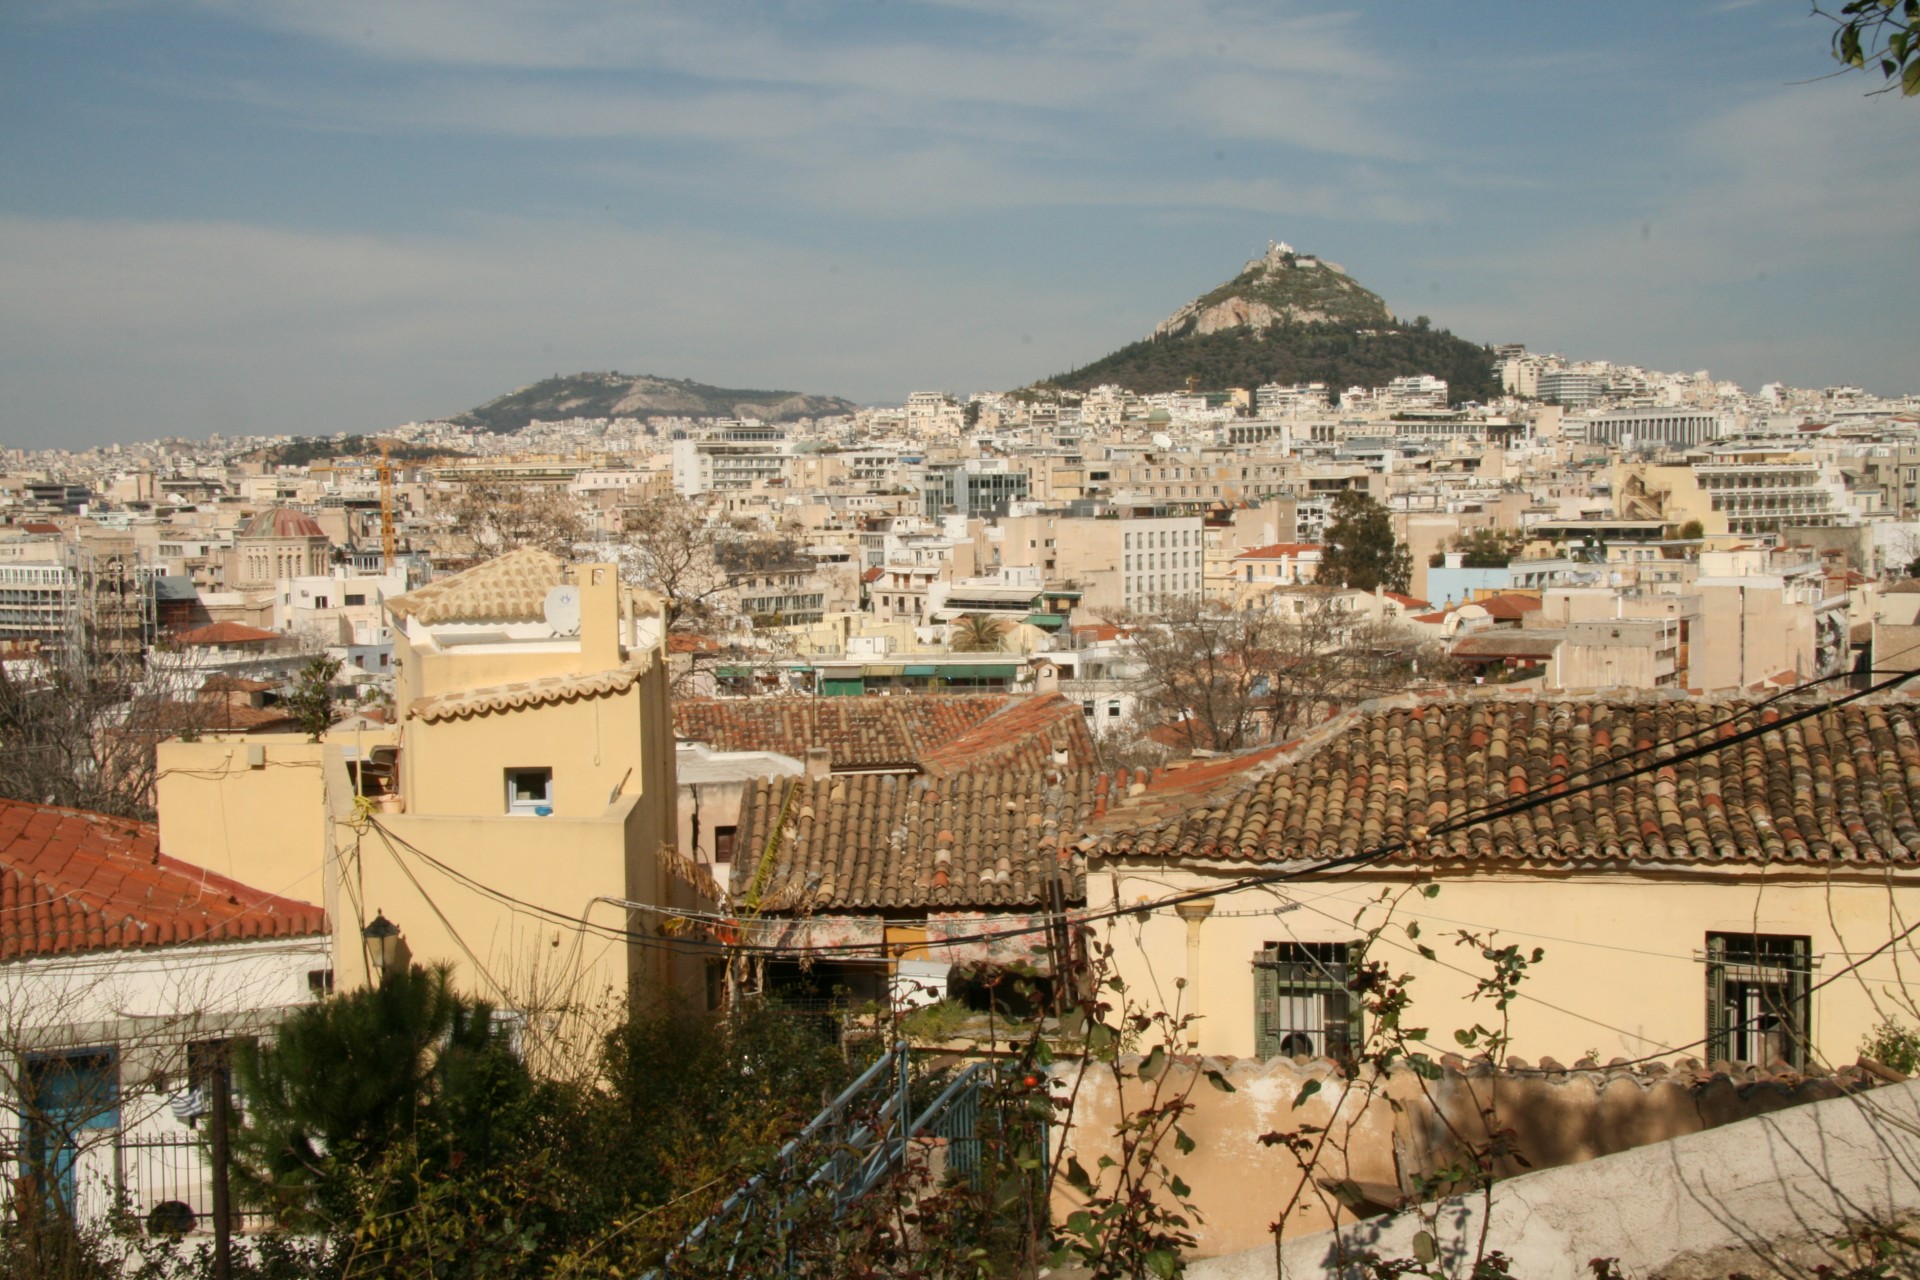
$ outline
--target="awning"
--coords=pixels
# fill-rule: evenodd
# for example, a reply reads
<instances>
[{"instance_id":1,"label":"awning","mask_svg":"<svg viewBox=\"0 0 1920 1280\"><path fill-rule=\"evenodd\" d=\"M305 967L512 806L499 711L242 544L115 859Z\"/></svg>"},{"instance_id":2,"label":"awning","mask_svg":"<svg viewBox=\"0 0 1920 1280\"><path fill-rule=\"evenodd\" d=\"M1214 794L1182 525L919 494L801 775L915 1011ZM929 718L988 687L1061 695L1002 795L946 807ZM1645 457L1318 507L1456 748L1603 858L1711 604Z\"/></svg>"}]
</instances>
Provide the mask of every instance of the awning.
<instances>
[{"instance_id":1,"label":"awning","mask_svg":"<svg viewBox=\"0 0 1920 1280\"><path fill-rule=\"evenodd\" d=\"M903 668L902 674L908 676L930 677L936 674L936 668L931 665L909 665Z\"/></svg>"},{"instance_id":2,"label":"awning","mask_svg":"<svg viewBox=\"0 0 1920 1280\"><path fill-rule=\"evenodd\" d=\"M1034 613L1027 616L1025 623L1049 630L1056 630L1065 624L1068 619L1065 615L1046 613Z\"/></svg>"},{"instance_id":3,"label":"awning","mask_svg":"<svg viewBox=\"0 0 1920 1280\"><path fill-rule=\"evenodd\" d=\"M1017 667L1009 664L971 664L963 666L943 666L938 669L938 675L950 680L974 678L979 679L996 678L1013 679L1017 673Z\"/></svg>"}]
</instances>

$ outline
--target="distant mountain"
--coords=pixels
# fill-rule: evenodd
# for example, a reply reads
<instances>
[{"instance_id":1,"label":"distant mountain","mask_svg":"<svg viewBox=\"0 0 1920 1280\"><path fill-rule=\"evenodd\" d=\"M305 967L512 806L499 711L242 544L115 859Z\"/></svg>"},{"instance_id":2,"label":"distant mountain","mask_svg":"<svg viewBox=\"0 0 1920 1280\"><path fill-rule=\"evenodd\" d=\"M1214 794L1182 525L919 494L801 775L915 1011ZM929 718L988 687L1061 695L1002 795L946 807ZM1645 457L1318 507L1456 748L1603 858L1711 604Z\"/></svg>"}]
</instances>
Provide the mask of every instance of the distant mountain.
<instances>
[{"instance_id":1,"label":"distant mountain","mask_svg":"<svg viewBox=\"0 0 1920 1280\"><path fill-rule=\"evenodd\" d=\"M751 417L771 422L852 413L858 406L844 399L785 391L725 389L691 381L607 372L557 376L521 388L452 419L456 423L498 434L520 430L534 420L554 421L572 418Z\"/></svg>"},{"instance_id":2,"label":"distant mountain","mask_svg":"<svg viewBox=\"0 0 1920 1280\"><path fill-rule=\"evenodd\" d=\"M1423 316L1408 324L1395 318L1381 298L1335 265L1276 243L1229 281L1179 308L1147 338L1041 384L1081 391L1112 383L1142 394L1185 389L1190 380L1202 390L1257 386L1266 383L1324 382L1336 394L1353 385L1379 386L1396 377L1426 373L1447 379L1454 401L1490 399L1499 392L1490 349L1430 327Z\"/></svg>"}]
</instances>

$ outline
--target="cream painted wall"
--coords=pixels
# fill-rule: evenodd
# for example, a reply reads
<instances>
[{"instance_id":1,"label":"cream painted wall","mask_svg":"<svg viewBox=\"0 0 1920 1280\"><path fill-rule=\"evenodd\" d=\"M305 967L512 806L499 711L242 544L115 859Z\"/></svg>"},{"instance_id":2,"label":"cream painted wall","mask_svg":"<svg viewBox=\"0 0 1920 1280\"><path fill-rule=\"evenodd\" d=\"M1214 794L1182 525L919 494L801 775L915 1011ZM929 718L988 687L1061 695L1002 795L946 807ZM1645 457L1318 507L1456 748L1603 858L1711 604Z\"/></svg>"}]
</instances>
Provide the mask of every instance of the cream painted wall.
<instances>
[{"instance_id":1,"label":"cream painted wall","mask_svg":"<svg viewBox=\"0 0 1920 1280\"><path fill-rule=\"evenodd\" d=\"M586 818L604 814L624 776L629 790L639 790L643 712L640 683L621 694L500 711L431 723L409 719L405 731L406 808L409 814L506 818L505 772L508 768L552 767L555 817ZM514 823L539 822L535 817L514 817Z\"/></svg>"},{"instance_id":2,"label":"cream painted wall","mask_svg":"<svg viewBox=\"0 0 1920 1280\"><path fill-rule=\"evenodd\" d=\"M166 741L157 747L156 808L161 852L277 895L322 905L323 794L322 755L326 746L285 734L207 738L197 742ZM329 735L328 743L369 749L393 741L393 732ZM263 752L264 764L256 769L247 763L252 746Z\"/></svg>"},{"instance_id":3,"label":"cream painted wall","mask_svg":"<svg viewBox=\"0 0 1920 1280\"><path fill-rule=\"evenodd\" d=\"M1720 875L1591 874L1449 876L1433 900L1412 892L1402 899L1375 953L1396 971L1415 974L1413 1024L1430 1027L1438 1053L1454 1050L1452 1031L1496 1018L1489 1004L1469 1000L1475 980L1489 969L1474 950L1454 944L1460 930L1499 928L1499 940L1546 951L1513 1007L1514 1054L1531 1060L1548 1055L1569 1063L1595 1049L1600 1060L1667 1053L1705 1036L1705 969L1700 957L1708 931L1809 935L1816 956L1815 983L1889 940L1889 919L1920 916L1920 877L1908 871L1897 883L1862 874L1834 881L1776 867L1763 877L1750 868ZM1135 997L1166 1008L1199 1009L1194 1031L1201 1052L1250 1057L1255 1052L1253 955L1267 942L1354 942L1379 915L1381 894L1401 892L1411 881L1374 875L1224 895L1200 929L1200 948L1190 967L1186 923L1167 910L1096 926L1114 943L1120 971ZM1817 1052L1833 1063L1853 1062L1862 1035L1879 1020L1874 1003L1902 974L1890 953L1813 995L1812 1034ZM1095 867L1088 876L1089 907L1094 911L1226 882L1252 868L1216 874L1190 868ZM1920 988L1920 938L1899 948L1901 966ZM1409 921L1421 927L1417 944L1404 935ZM1413 948L1424 943L1437 953L1427 962ZM1272 910L1288 900L1300 904L1277 915ZM1706 1056L1697 1046L1683 1056Z\"/></svg>"}]
</instances>

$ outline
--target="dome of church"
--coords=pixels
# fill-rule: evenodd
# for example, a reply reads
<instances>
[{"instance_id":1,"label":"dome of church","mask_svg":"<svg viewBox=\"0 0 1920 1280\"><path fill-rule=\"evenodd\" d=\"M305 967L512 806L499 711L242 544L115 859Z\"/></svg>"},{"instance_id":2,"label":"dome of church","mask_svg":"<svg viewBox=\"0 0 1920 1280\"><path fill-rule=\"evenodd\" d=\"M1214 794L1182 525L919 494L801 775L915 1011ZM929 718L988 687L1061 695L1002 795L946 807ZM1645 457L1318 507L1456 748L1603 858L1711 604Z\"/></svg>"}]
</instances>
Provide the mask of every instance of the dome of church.
<instances>
[{"instance_id":1,"label":"dome of church","mask_svg":"<svg viewBox=\"0 0 1920 1280\"><path fill-rule=\"evenodd\" d=\"M326 537L325 531L308 515L292 508L274 507L253 516L241 530L238 536L250 538L299 538Z\"/></svg>"}]
</instances>

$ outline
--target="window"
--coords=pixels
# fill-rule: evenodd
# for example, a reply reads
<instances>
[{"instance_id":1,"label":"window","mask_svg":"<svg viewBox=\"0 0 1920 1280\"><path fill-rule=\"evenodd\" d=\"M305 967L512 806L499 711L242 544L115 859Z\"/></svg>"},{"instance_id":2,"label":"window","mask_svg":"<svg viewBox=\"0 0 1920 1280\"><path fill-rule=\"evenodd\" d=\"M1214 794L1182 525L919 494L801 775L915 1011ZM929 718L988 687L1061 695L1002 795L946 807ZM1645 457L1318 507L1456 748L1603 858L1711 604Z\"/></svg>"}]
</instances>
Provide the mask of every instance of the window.
<instances>
[{"instance_id":1,"label":"window","mask_svg":"<svg viewBox=\"0 0 1920 1280\"><path fill-rule=\"evenodd\" d=\"M346 607L363 606L366 604L366 597L364 593L345 593L344 598L344 603Z\"/></svg>"},{"instance_id":2,"label":"window","mask_svg":"<svg viewBox=\"0 0 1920 1280\"><path fill-rule=\"evenodd\" d=\"M1348 988L1351 946L1344 943L1269 943L1254 957L1256 1000L1256 1053L1262 1057L1324 1056L1343 1057L1361 1040L1360 1009Z\"/></svg>"},{"instance_id":3,"label":"window","mask_svg":"<svg viewBox=\"0 0 1920 1280\"><path fill-rule=\"evenodd\" d=\"M309 992L316 1000L332 994L334 989L334 972L330 967L308 971L306 976Z\"/></svg>"},{"instance_id":4,"label":"window","mask_svg":"<svg viewBox=\"0 0 1920 1280\"><path fill-rule=\"evenodd\" d=\"M1812 962L1809 937L1745 934L1708 934L1706 945L1708 1061L1737 1060L1763 1065L1782 1060L1798 1071L1806 1067L1811 1029L1809 983Z\"/></svg>"},{"instance_id":5,"label":"window","mask_svg":"<svg viewBox=\"0 0 1920 1280\"><path fill-rule=\"evenodd\" d=\"M714 860L716 864L726 864L731 863L737 826L716 826L713 831L714 851Z\"/></svg>"},{"instance_id":6,"label":"window","mask_svg":"<svg viewBox=\"0 0 1920 1280\"><path fill-rule=\"evenodd\" d=\"M507 811L511 814L546 816L551 813L552 799L552 768L517 768L506 770L506 789Z\"/></svg>"}]
</instances>

